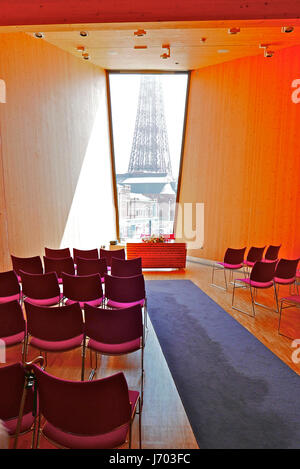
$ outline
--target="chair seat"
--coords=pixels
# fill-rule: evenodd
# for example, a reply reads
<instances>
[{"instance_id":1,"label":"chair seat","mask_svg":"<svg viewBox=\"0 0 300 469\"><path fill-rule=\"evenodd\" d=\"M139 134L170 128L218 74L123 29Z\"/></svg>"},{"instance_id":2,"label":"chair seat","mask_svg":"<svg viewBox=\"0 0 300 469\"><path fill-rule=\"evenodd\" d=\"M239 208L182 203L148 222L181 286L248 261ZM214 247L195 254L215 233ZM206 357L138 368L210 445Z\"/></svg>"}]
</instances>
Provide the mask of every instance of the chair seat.
<instances>
[{"instance_id":1,"label":"chair seat","mask_svg":"<svg viewBox=\"0 0 300 469\"><path fill-rule=\"evenodd\" d=\"M45 437L57 444L58 444L66 448L79 449L102 449L115 448L121 446L125 443L127 434L129 429L129 424L124 425L113 431L105 434L88 436L84 435L85 436L65 432L59 429L47 421L43 429L43 433ZM131 405L132 414L135 408L139 395L139 393L135 391L129 391L129 398Z\"/></svg>"},{"instance_id":2,"label":"chair seat","mask_svg":"<svg viewBox=\"0 0 300 469\"><path fill-rule=\"evenodd\" d=\"M252 281L248 278L244 278L242 279L236 279L236 281L242 282L252 286L252 287L259 288L269 288L269 287L273 286L273 281L265 282L260 282Z\"/></svg>"},{"instance_id":3,"label":"chair seat","mask_svg":"<svg viewBox=\"0 0 300 469\"><path fill-rule=\"evenodd\" d=\"M243 267L243 266L242 262L241 264L230 264L222 262L220 262L216 263L222 266L226 269L239 269Z\"/></svg>"},{"instance_id":4,"label":"chair seat","mask_svg":"<svg viewBox=\"0 0 300 469\"><path fill-rule=\"evenodd\" d=\"M295 277L287 279L280 278L276 277L274 277L274 280L276 283L285 285L294 283L295 281Z\"/></svg>"},{"instance_id":5,"label":"chair seat","mask_svg":"<svg viewBox=\"0 0 300 469\"><path fill-rule=\"evenodd\" d=\"M4 341L6 346L11 346L22 343L24 339L25 335L25 332L21 332L10 336L5 337L1 337L1 340Z\"/></svg>"},{"instance_id":6,"label":"chair seat","mask_svg":"<svg viewBox=\"0 0 300 469\"><path fill-rule=\"evenodd\" d=\"M83 334L73 338L61 341L48 341L39 339L35 337L32 337L30 341L30 345L40 350L57 352L71 350L77 347L80 347L82 343L83 339Z\"/></svg>"},{"instance_id":7,"label":"chair seat","mask_svg":"<svg viewBox=\"0 0 300 469\"><path fill-rule=\"evenodd\" d=\"M281 298L280 301L285 301L297 304L300 304L300 295L292 295L292 296Z\"/></svg>"},{"instance_id":8,"label":"chair seat","mask_svg":"<svg viewBox=\"0 0 300 469\"><path fill-rule=\"evenodd\" d=\"M38 306L52 306L60 302L63 297L62 293L58 296L46 299L34 299L27 297L26 298L24 301L31 304Z\"/></svg>"},{"instance_id":9,"label":"chair seat","mask_svg":"<svg viewBox=\"0 0 300 469\"><path fill-rule=\"evenodd\" d=\"M249 261L245 260L247 261L244 261L244 265L251 267L253 267L255 263L256 262Z\"/></svg>"},{"instance_id":10,"label":"chair seat","mask_svg":"<svg viewBox=\"0 0 300 469\"><path fill-rule=\"evenodd\" d=\"M31 412L24 415L23 416L20 429L20 433L23 433L29 430L31 430L30 429L34 422L34 416L33 418L32 412ZM18 420L18 417L12 419L3 421L5 427L10 435L14 435L16 432Z\"/></svg>"},{"instance_id":11,"label":"chair seat","mask_svg":"<svg viewBox=\"0 0 300 469\"><path fill-rule=\"evenodd\" d=\"M66 305L70 305L75 303L79 303L79 304L82 309L84 308L84 304L88 304L88 305L96 307L101 305L104 299L104 295L103 297L93 300L89 301L79 302L68 299L67 299L65 303Z\"/></svg>"},{"instance_id":12,"label":"chair seat","mask_svg":"<svg viewBox=\"0 0 300 469\"><path fill-rule=\"evenodd\" d=\"M130 353L139 350L141 343L140 338L127 342L119 344L110 344L102 343L92 339L89 339L87 347L97 352L105 354L120 355Z\"/></svg>"},{"instance_id":13,"label":"chair seat","mask_svg":"<svg viewBox=\"0 0 300 469\"><path fill-rule=\"evenodd\" d=\"M142 306L144 306L145 302L145 300L143 299L141 300L137 300L139 301L125 303L121 302L117 302L112 300L108 300L107 305L111 307L120 308L125 308L133 306L140 304Z\"/></svg>"},{"instance_id":14,"label":"chair seat","mask_svg":"<svg viewBox=\"0 0 300 469\"><path fill-rule=\"evenodd\" d=\"M9 302L16 300L19 301L20 299L20 294L15 294L17 295L13 295L5 297L0 297L0 303L4 303Z\"/></svg>"}]
</instances>

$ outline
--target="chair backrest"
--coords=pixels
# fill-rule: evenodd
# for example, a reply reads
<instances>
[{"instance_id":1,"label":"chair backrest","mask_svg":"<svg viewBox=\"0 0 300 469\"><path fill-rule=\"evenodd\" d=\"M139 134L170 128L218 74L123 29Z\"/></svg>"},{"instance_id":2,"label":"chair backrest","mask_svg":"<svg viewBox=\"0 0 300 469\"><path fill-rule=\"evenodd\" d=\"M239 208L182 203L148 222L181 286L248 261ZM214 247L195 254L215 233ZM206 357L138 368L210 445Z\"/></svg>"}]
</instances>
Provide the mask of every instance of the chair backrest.
<instances>
[{"instance_id":1,"label":"chair backrest","mask_svg":"<svg viewBox=\"0 0 300 469\"><path fill-rule=\"evenodd\" d=\"M60 379L53 376L42 370L37 366L33 364L33 370L37 380L39 399L39 407L41 412L48 422L62 431L84 436L101 435L110 432L119 427L129 423L131 410L130 407L128 387L125 377L123 373L118 373L112 376L93 381L83 381L79 382Z\"/></svg>"},{"instance_id":2,"label":"chair backrest","mask_svg":"<svg viewBox=\"0 0 300 469\"><path fill-rule=\"evenodd\" d=\"M45 273L52 272L56 272L57 275L60 279L61 277L62 272L65 272L69 274L74 275L75 273L74 261L72 257L60 258L51 258L45 256L43 257L44 261Z\"/></svg>"},{"instance_id":3,"label":"chair backrest","mask_svg":"<svg viewBox=\"0 0 300 469\"><path fill-rule=\"evenodd\" d=\"M81 308L78 303L52 308L33 305L29 303L25 303L26 314L27 318L27 332L31 335L39 339L49 341L60 341L67 340L80 335L83 333L83 320Z\"/></svg>"},{"instance_id":4,"label":"chair backrest","mask_svg":"<svg viewBox=\"0 0 300 469\"><path fill-rule=\"evenodd\" d=\"M15 272L16 271L10 270L12 271L1 272L0 275L0 297L6 297L15 295L20 294L20 287L17 276Z\"/></svg>"},{"instance_id":5,"label":"chair backrest","mask_svg":"<svg viewBox=\"0 0 300 469\"><path fill-rule=\"evenodd\" d=\"M281 245L277 246L269 245L266 251L265 255L265 259L268 260L277 260L278 258L278 254L281 247Z\"/></svg>"},{"instance_id":6,"label":"chair backrest","mask_svg":"<svg viewBox=\"0 0 300 469\"><path fill-rule=\"evenodd\" d=\"M125 249L123 248L115 250L106 250L102 248L100 248L100 258L105 258L108 266L111 266L111 261L112 257L120 259L124 259L126 258L125 253Z\"/></svg>"},{"instance_id":7,"label":"chair backrest","mask_svg":"<svg viewBox=\"0 0 300 469\"><path fill-rule=\"evenodd\" d=\"M246 247L240 249L228 248L226 251L224 257L224 263L230 264L233 265L239 265L243 263L245 251L246 251Z\"/></svg>"},{"instance_id":8,"label":"chair backrest","mask_svg":"<svg viewBox=\"0 0 300 469\"><path fill-rule=\"evenodd\" d=\"M262 247L256 247L252 246L249 250L247 256L247 261L252 262L260 261L262 259L264 250L266 246Z\"/></svg>"},{"instance_id":9,"label":"chair backrest","mask_svg":"<svg viewBox=\"0 0 300 469\"><path fill-rule=\"evenodd\" d=\"M84 308L85 314L85 323L84 328L86 336L99 342L107 344L119 344L131 341L142 337L143 333L143 327L142 310L141 305L137 305L127 308L123 308L112 310L94 307L86 304Z\"/></svg>"},{"instance_id":10,"label":"chair backrest","mask_svg":"<svg viewBox=\"0 0 300 469\"><path fill-rule=\"evenodd\" d=\"M51 272L43 274L31 274L24 272L21 269L20 273L22 281L22 290L24 295L30 298L35 299L46 299L56 297L60 295L60 291L57 274L55 272Z\"/></svg>"},{"instance_id":11,"label":"chair backrest","mask_svg":"<svg viewBox=\"0 0 300 469\"><path fill-rule=\"evenodd\" d=\"M117 277L110 275L105 274L105 296L109 299L117 302L124 303L128 303L145 299L146 295L145 288L144 276L140 275L131 277Z\"/></svg>"},{"instance_id":12,"label":"chair backrest","mask_svg":"<svg viewBox=\"0 0 300 469\"><path fill-rule=\"evenodd\" d=\"M296 278L297 268L299 260L300 259L290 260L281 258L277 264L275 272L275 276L276 278L285 279L289 279Z\"/></svg>"},{"instance_id":13,"label":"chair backrest","mask_svg":"<svg viewBox=\"0 0 300 469\"><path fill-rule=\"evenodd\" d=\"M127 277L134 276L142 274L142 259L141 257L128 260L116 258L112 257L111 262L111 274L115 276L122 277Z\"/></svg>"},{"instance_id":14,"label":"chair backrest","mask_svg":"<svg viewBox=\"0 0 300 469\"><path fill-rule=\"evenodd\" d=\"M14 335L23 332L25 332L26 328L26 324L23 313L22 309L18 301L15 300L10 302L0 304L0 337L6 337Z\"/></svg>"},{"instance_id":15,"label":"chair backrest","mask_svg":"<svg viewBox=\"0 0 300 469\"><path fill-rule=\"evenodd\" d=\"M107 265L106 260L105 258L99 259L87 259L79 257L78 256L76 260L77 266L77 274L80 275L89 275L93 274L98 273L100 274L101 278L103 278L105 273L107 273Z\"/></svg>"},{"instance_id":16,"label":"chair backrest","mask_svg":"<svg viewBox=\"0 0 300 469\"><path fill-rule=\"evenodd\" d=\"M20 406L25 380L25 372L21 363L17 363L1 367L0 368L0 418L3 420L7 420L18 417ZM23 414L29 413L33 407L33 393L31 388L27 394Z\"/></svg>"},{"instance_id":17,"label":"chair backrest","mask_svg":"<svg viewBox=\"0 0 300 469\"><path fill-rule=\"evenodd\" d=\"M268 263L261 261L256 261L251 271L250 276L250 280L253 281L262 283L266 283L272 281L274 277L277 263L277 261L273 261Z\"/></svg>"},{"instance_id":18,"label":"chair backrest","mask_svg":"<svg viewBox=\"0 0 300 469\"><path fill-rule=\"evenodd\" d=\"M77 263L77 257L79 257L87 259L98 259L99 257L99 253L97 248L89 250L82 250L74 248L73 251L73 256L75 264Z\"/></svg>"},{"instance_id":19,"label":"chair backrest","mask_svg":"<svg viewBox=\"0 0 300 469\"><path fill-rule=\"evenodd\" d=\"M63 295L70 300L82 302L95 300L103 296L103 292L102 287L101 278L99 274L85 275L75 276L64 273L62 273L63 287Z\"/></svg>"},{"instance_id":20,"label":"chair backrest","mask_svg":"<svg viewBox=\"0 0 300 469\"><path fill-rule=\"evenodd\" d=\"M11 255L13 269L19 276L20 274L20 270L21 270L28 273L37 274L42 274L43 272L43 267L42 262L40 256L27 257L25 258L17 257L13 255Z\"/></svg>"},{"instance_id":21,"label":"chair backrest","mask_svg":"<svg viewBox=\"0 0 300 469\"><path fill-rule=\"evenodd\" d=\"M71 253L69 248L54 249L45 247L45 256L49 258L62 258L71 257Z\"/></svg>"}]
</instances>

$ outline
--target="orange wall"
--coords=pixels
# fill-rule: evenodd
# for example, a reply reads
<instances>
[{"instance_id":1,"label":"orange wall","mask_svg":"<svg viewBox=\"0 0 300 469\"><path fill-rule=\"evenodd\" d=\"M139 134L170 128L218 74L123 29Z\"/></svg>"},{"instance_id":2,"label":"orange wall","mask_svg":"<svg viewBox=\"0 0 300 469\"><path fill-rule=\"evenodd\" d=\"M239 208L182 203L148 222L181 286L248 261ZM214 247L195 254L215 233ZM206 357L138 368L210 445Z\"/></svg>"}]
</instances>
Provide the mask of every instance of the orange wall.
<instances>
[{"instance_id":1,"label":"orange wall","mask_svg":"<svg viewBox=\"0 0 300 469\"><path fill-rule=\"evenodd\" d=\"M282 243L281 256L300 258L300 105L292 102L292 81L300 77L299 55L300 46L279 51L272 59L260 56L241 59L192 72L180 202L205 202L204 249L190 250L188 255L210 259L222 259L226 248Z\"/></svg>"},{"instance_id":2,"label":"orange wall","mask_svg":"<svg viewBox=\"0 0 300 469\"><path fill-rule=\"evenodd\" d=\"M0 105L0 130L2 146L2 159L0 167L0 191L1 235L5 233L6 239L1 236L0 271L10 267L6 252L21 256L42 255L44 246L59 247L63 239L72 247L89 248L83 241L86 230L93 235L94 242L100 245L103 223L97 215L106 207L110 207L113 201L110 159L105 72L100 69L53 46L22 33L0 35L0 78L6 80L7 102ZM87 200L82 200L83 190L75 190L83 186L83 175L88 182ZM106 183L106 201L101 192ZM106 169L101 173L101 163ZM92 208L94 213L87 219ZM104 173L108 175L104 181Z\"/></svg>"}]
</instances>

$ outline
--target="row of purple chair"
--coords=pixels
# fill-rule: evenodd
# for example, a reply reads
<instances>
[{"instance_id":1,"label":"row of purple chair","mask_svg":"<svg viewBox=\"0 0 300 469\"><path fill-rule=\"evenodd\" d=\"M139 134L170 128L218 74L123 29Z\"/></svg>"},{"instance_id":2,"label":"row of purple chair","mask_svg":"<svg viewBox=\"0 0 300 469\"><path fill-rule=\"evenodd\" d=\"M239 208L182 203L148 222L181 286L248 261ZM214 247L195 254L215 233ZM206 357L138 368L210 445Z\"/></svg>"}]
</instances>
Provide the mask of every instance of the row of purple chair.
<instances>
[{"instance_id":1,"label":"row of purple chair","mask_svg":"<svg viewBox=\"0 0 300 469\"><path fill-rule=\"evenodd\" d=\"M125 308L113 309L99 308L84 304L84 322L81 308L78 303L51 308L25 303L26 319L24 316L22 308L19 302L14 301L0 304L0 339L9 347L22 343L22 360L26 362L29 345L37 349L41 352L60 352L72 350L82 346L82 363L81 380L84 380L85 360L85 352L87 348L99 355L122 355L134 352L141 349L141 373L143 378L144 368L143 363L144 343L144 331L142 313L142 306L138 304ZM143 379L141 385L143 390Z\"/></svg>"},{"instance_id":2,"label":"row of purple chair","mask_svg":"<svg viewBox=\"0 0 300 469\"><path fill-rule=\"evenodd\" d=\"M20 258L12 255L11 258L14 271L16 272L20 282L21 280L20 271L21 271L33 274L39 274L51 272L56 272L60 280L61 278L61 273L64 272L73 275L76 273L79 275L88 275L96 273L100 274L102 279L109 269L113 275L118 276L130 276L137 275L142 273L142 265L141 258L127 260L116 257L112 257L110 260L110 265L108 270L107 260L104 258L85 258L77 256L75 264L73 257L54 258L43 256L44 266L40 257L36 256L27 258Z\"/></svg>"},{"instance_id":3,"label":"row of purple chair","mask_svg":"<svg viewBox=\"0 0 300 469\"><path fill-rule=\"evenodd\" d=\"M109 377L92 381L85 381L75 382L54 377L42 369L43 358L39 357L34 362L21 364L17 363L0 368L0 416L9 435L14 438L14 447L16 449L19 435L32 431L32 448L38 448L41 434L59 448L82 449L95 449L116 448L122 446L128 437L128 446L131 447L132 426L135 415L139 413L139 448L141 448L141 406L140 395L138 391L129 390L126 379L123 373L118 373Z\"/></svg>"},{"instance_id":4,"label":"row of purple chair","mask_svg":"<svg viewBox=\"0 0 300 469\"><path fill-rule=\"evenodd\" d=\"M233 271L237 271L241 269L245 269L245 273L249 273L249 269L251 269L257 261L272 262L278 259L278 256L281 245L277 246L269 245L266 251L265 256L263 256L266 246L260 247L252 246L249 250L247 255L245 259L246 247L239 249L228 248L225 253L224 257L223 262L218 262L213 265L212 274L212 280L211 285L220 288L224 290L228 290L228 284L226 275L226 271L228 271L232 274ZM216 271L223 271L224 273L225 288L219 285L214 283L214 275Z\"/></svg>"}]
</instances>

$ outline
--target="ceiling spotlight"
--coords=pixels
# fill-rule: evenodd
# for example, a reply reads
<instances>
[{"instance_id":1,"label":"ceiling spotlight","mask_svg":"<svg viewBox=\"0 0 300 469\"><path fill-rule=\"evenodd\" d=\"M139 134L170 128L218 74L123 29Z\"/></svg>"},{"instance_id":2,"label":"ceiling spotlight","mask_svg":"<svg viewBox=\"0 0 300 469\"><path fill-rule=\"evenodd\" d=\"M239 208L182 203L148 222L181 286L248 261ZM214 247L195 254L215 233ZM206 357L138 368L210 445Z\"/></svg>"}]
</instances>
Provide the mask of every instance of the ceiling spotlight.
<instances>
[{"instance_id":1,"label":"ceiling spotlight","mask_svg":"<svg viewBox=\"0 0 300 469\"><path fill-rule=\"evenodd\" d=\"M202 37L200 40L201 43L205 43L207 39L206 37Z\"/></svg>"},{"instance_id":2,"label":"ceiling spotlight","mask_svg":"<svg viewBox=\"0 0 300 469\"><path fill-rule=\"evenodd\" d=\"M270 50L266 48L265 47L264 53L264 57L269 58L273 57L273 56L275 52Z\"/></svg>"},{"instance_id":3,"label":"ceiling spotlight","mask_svg":"<svg viewBox=\"0 0 300 469\"><path fill-rule=\"evenodd\" d=\"M80 33L80 36L84 37L87 37L89 33L86 31L80 31L79 35Z\"/></svg>"},{"instance_id":4,"label":"ceiling spotlight","mask_svg":"<svg viewBox=\"0 0 300 469\"><path fill-rule=\"evenodd\" d=\"M76 49L78 52L84 52L85 51L85 47L83 46L77 46Z\"/></svg>"},{"instance_id":5,"label":"ceiling spotlight","mask_svg":"<svg viewBox=\"0 0 300 469\"><path fill-rule=\"evenodd\" d=\"M137 37L141 37L146 35L146 31L142 29L138 29L138 30L134 32L134 35Z\"/></svg>"},{"instance_id":6,"label":"ceiling spotlight","mask_svg":"<svg viewBox=\"0 0 300 469\"><path fill-rule=\"evenodd\" d=\"M39 38L39 39L44 38L44 33L40 32L36 32L35 34L34 32L34 37Z\"/></svg>"},{"instance_id":7,"label":"ceiling spotlight","mask_svg":"<svg viewBox=\"0 0 300 469\"><path fill-rule=\"evenodd\" d=\"M292 26L285 26L281 28L281 32L284 33L290 33L294 31L294 27Z\"/></svg>"},{"instance_id":8,"label":"ceiling spotlight","mask_svg":"<svg viewBox=\"0 0 300 469\"><path fill-rule=\"evenodd\" d=\"M134 49L147 49L148 46L146 45L136 45L135 44Z\"/></svg>"},{"instance_id":9,"label":"ceiling spotlight","mask_svg":"<svg viewBox=\"0 0 300 469\"><path fill-rule=\"evenodd\" d=\"M89 60L90 58L89 54L87 53L83 53L82 56L84 60Z\"/></svg>"},{"instance_id":10,"label":"ceiling spotlight","mask_svg":"<svg viewBox=\"0 0 300 469\"><path fill-rule=\"evenodd\" d=\"M228 30L228 34L236 34L240 32L240 28L238 27L234 27L229 29Z\"/></svg>"},{"instance_id":11,"label":"ceiling spotlight","mask_svg":"<svg viewBox=\"0 0 300 469\"><path fill-rule=\"evenodd\" d=\"M163 44L162 47L163 49L167 49L169 51L166 53L164 53L159 56L163 59L166 59L170 57L170 45L168 44Z\"/></svg>"}]
</instances>

